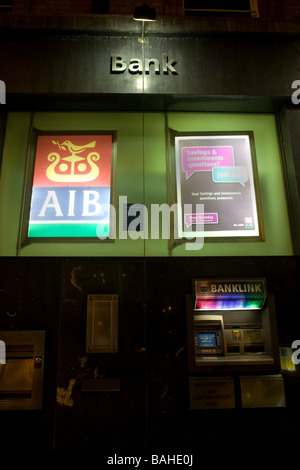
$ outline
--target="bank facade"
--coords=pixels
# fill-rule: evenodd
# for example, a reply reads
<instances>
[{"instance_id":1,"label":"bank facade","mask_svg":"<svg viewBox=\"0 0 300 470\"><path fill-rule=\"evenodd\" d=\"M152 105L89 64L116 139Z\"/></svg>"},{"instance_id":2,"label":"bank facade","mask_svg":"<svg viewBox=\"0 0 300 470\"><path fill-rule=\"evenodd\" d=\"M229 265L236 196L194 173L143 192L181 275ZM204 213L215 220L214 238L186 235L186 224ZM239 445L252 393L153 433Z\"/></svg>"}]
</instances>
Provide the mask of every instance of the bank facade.
<instances>
[{"instance_id":1,"label":"bank facade","mask_svg":"<svg viewBox=\"0 0 300 470\"><path fill-rule=\"evenodd\" d=\"M77 21L68 17L1 17L1 78L6 88L5 104L0 105L2 146L0 193L1 331L45 331L43 403L39 410L18 410L18 432L13 439L21 449L38 438L39 448L60 450L79 449L106 449L131 448L134 440L137 449L189 448L190 453L199 448L199 418L205 423L201 432L201 446L217 446L206 429L215 429L223 418L224 410L193 409L190 403L186 315L186 294L194 295L194 279L265 280L267 292L275 297L278 350L290 351L298 330L297 302L299 285L299 145L297 134L300 121L298 98L299 31L294 23L231 19L212 23L197 17L162 17L143 26L128 16L109 15L87 16ZM151 236L151 207L179 203L175 139L185 137L208 140L190 144L194 149L225 146L224 139L250 135L254 193L259 231L251 236L232 233L228 236L213 233L192 249L193 240L174 236L175 222L171 223L169 236ZM254 411L243 409L245 435L258 423L256 431L262 440L267 431L273 437L265 444L271 446L274 440L285 446L290 438L278 429L278 421L290 428L297 429L299 379L297 365L292 370L281 365L275 372L285 381L285 407L256 407ZM113 354L87 349L88 299L94 295L118 297L117 350ZM223 172L214 190L191 189L200 204L212 204L209 216L219 207L218 222L229 204L228 214L234 213L249 177L239 173L239 182L230 187ZM104 165L87 187L80 179L55 181L54 174L63 174L70 159L62 161L69 151L74 163L83 165L82 150L93 151ZM94 221L94 214L104 195L116 210L116 218L110 218L110 236L104 231L81 236L81 229ZM249 445L252 436L240 435L241 404L236 397L234 406L226 410L232 424L226 436L218 435L224 446L233 441ZM49 219L39 222L39 227L54 225L60 216L61 225L72 227L65 239L58 230L34 237L27 230L32 222L49 214ZM48 182L37 163L43 144L47 156L56 154L59 161ZM185 167L185 190L193 178L203 176L199 165L193 173ZM33 215L32 188L41 198L39 209ZM9 445L13 428L8 423L1 442ZM106 183L97 180L105 172L110 172ZM11 422L11 411L6 410L3 419ZM244 370L236 370L228 375L241 375ZM97 147L99 137L108 141ZM43 431L36 436L34 429L38 426ZM227 168L231 157L224 153Z\"/></svg>"}]
</instances>

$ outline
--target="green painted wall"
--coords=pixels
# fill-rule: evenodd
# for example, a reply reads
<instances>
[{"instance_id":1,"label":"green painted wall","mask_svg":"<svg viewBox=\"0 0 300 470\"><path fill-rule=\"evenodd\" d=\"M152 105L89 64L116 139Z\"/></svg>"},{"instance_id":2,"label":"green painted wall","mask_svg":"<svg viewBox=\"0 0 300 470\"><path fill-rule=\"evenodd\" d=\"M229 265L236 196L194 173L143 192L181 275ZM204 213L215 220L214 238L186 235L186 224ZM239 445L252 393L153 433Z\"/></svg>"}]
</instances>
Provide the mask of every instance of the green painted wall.
<instances>
[{"instance_id":1,"label":"green painted wall","mask_svg":"<svg viewBox=\"0 0 300 470\"><path fill-rule=\"evenodd\" d=\"M12 113L8 116L0 180L0 256L101 256L188 256L269 256L293 254L282 171L280 150L275 116L270 115L199 113L114 113L81 113L36 113L32 116L28 113ZM28 148L28 140L31 125L42 130L89 130L117 130L116 187L116 203L120 196L126 197L128 203L144 203L150 215L150 205L168 203L167 182L167 150L165 129L168 127L178 131L239 131L254 130L265 233L265 242L253 242L227 243L205 242L201 250L186 251L185 244L175 247L170 254L167 239L152 239L149 229L149 239L119 238L119 226L117 217L117 239L113 242L103 242L99 240L91 243L33 243L18 250L19 228L22 206L24 178Z\"/></svg>"}]
</instances>

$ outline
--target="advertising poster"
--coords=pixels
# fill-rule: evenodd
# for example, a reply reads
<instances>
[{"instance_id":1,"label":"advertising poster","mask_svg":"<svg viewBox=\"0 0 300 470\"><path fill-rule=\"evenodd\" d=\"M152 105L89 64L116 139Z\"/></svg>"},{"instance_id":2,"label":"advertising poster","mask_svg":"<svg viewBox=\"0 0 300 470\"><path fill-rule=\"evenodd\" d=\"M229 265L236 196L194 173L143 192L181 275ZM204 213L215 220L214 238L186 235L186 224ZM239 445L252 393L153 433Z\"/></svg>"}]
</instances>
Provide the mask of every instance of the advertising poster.
<instances>
[{"instance_id":1,"label":"advertising poster","mask_svg":"<svg viewBox=\"0 0 300 470\"><path fill-rule=\"evenodd\" d=\"M36 130L32 156L31 171L33 177L29 199L29 219L26 236L28 240L51 238L70 238L79 237L96 238L100 234L104 237L109 237L111 227L110 208L113 192L113 166L114 132L100 133L40 133Z\"/></svg>"},{"instance_id":2,"label":"advertising poster","mask_svg":"<svg viewBox=\"0 0 300 470\"><path fill-rule=\"evenodd\" d=\"M252 131L241 133L229 133L187 134L173 133L175 156L175 166L178 212L178 238L191 237L191 232L196 236L224 238L229 237L249 237L262 240L262 222L260 218L260 206L255 156ZM197 231L197 227L202 228L201 232Z\"/></svg>"}]
</instances>

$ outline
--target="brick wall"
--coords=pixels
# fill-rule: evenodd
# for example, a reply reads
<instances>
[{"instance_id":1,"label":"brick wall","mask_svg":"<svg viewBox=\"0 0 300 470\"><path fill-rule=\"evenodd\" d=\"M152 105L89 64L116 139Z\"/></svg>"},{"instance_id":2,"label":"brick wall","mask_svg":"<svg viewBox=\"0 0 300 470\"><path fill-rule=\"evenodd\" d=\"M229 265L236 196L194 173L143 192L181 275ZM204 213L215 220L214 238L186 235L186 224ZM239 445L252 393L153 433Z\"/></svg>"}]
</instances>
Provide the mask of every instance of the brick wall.
<instances>
[{"instance_id":1,"label":"brick wall","mask_svg":"<svg viewBox=\"0 0 300 470\"><path fill-rule=\"evenodd\" d=\"M282 4L284 0L258 0L258 7L260 18L278 18L282 16Z\"/></svg>"},{"instance_id":2,"label":"brick wall","mask_svg":"<svg viewBox=\"0 0 300 470\"><path fill-rule=\"evenodd\" d=\"M29 10L29 6L30 0L14 0L13 3L13 13L19 15L28 14Z\"/></svg>"},{"instance_id":3,"label":"brick wall","mask_svg":"<svg viewBox=\"0 0 300 470\"><path fill-rule=\"evenodd\" d=\"M283 0L282 2L283 16L288 19L293 18L299 18L300 16L300 5L299 0Z\"/></svg>"},{"instance_id":4,"label":"brick wall","mask_svg":"<svg viewBox=\"0 0 300 470\"><path fill-rule=\"evenodd\" d=\"M96 13L103 13L125 15L133 15L134 8L145 3L155 9L157 16L178 16L183 15L183 4L182 0L171 0L167 1L153 0L142 1L136 0L51 0L14 0L13 13L18 15L25 14L32 14L49 15L53 14L58 15L63 14L78 15Z\"/></svg>"},{"instance_id":5,"label":"brick wall","mask_svg":"<svg viewBox=\"0 0 300 470\"><path fill-rule=\"evenodd\" d=\"M110 0L110 13L115 14L132 15L136 6L140 6L144 3L153 8L155 8L157 16L183 16L183 0L172 0L166 1L152 0L148 0L145 2L142 0L141 1L135 0L126 0L122 1L118 0Z\"/></svg>"},{"instance_id":6,"label":"brick wall","mask_svg":"<svg viewBox=\"0 0 300 470\"><path fill-rule=\"evenodd\" d=\"M261 18L274 18L291 19L300 17L300 4L299 0L259 0L258 5Z\"/></svg>"},{"instance_id":7,"label":"brick wall","mask_svg":"<svg viewBox=\"0 0 300 470\"><path fill-rule=\"evenodd\" d=\"M13 13L18 15L25 14L51 15L70 14L79 15L92 13L91 0L13 0Z\"/></svg>"},{"instance_id":8,"label":"brick wall","mask_svg":"<svg viewBox=\"0 0 300 470\"><path fill-rule=\"evenodd\" d=\"M80 15L96 13L103 13L125 15L133 15L134 8L145 3L156 9L157 16L183 16L183 0L169 0L165 1L159 0L81 0L13 0L13 14L19 15L26 14L53 15L61 15L65 14L76 15ZM258 5L260 18L277 19L275 18L290 19L300 17L300 4L299 0L258 0Z\"/></svg>"}]
</instances>

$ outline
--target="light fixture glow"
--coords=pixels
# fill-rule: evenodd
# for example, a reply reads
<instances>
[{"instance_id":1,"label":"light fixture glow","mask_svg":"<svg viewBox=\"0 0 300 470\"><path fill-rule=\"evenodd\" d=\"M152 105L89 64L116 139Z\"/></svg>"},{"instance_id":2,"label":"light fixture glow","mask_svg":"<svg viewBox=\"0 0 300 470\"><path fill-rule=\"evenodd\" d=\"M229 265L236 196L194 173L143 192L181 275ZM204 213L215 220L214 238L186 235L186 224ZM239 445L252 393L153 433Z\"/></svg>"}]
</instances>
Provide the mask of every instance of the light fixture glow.
<instances>
[{"instance_id":1,"label":"light fixture glow","mask_svg":"<svg viewBox=\"0 0 300 470\"><path fill-rule=\"evenodd\" d=\"M133 18L137 21L141 21L142 23L142 36L139 40L140 44L144 44L146 41L144 37L145 27L145 22L152 22L156 21L156 12L154 8L152 8L145 4L141 5L143 6L137 7L135 8Z\"/></svg>"},{"instance_id":2,"label":"light fixture glow","mask_svg":"<svg viewBox=\"0 0 300 470\"><path fill-rule=\"evenodd\" d=\"M134 17L133 15L134 20L139 21L156 21L156 12L154 8L152 8L145 4L135 8L134 13Z\"/></svg>"}]
</instances>

